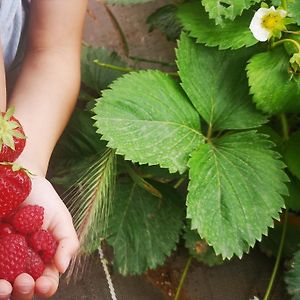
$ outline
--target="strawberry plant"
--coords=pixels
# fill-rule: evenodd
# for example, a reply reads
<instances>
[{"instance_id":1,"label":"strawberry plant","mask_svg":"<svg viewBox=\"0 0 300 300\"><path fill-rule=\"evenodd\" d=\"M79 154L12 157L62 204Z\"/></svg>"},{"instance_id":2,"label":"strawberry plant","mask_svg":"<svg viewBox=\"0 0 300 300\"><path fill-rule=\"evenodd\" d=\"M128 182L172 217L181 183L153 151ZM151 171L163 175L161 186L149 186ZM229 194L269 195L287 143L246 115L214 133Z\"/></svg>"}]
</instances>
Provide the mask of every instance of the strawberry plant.
<instances>
[{"instance_id":1,"label":"strawberry plant","mask_svg":"<svg viewBox=\"0 0 300 300\"><path fill-rule=\"evenodd\" d=\"M67 196L81 242L81 249L77 261L97 250L104 238L114 251L113 265L121 274L140 274L163 263L182 239L192 256L212 266L235 256L241 257L259 242L263 251L276 255L276 263L264 300L269 298L281 258L289 258L297 248L298 239L294 237L300 229L292 224L299 214L300 178L299 146L300 104L299 100L300 48L300 13L299 1L238 1L193 0L161 8L148 18L149 29L159 28L171 39L177 39L176 54L176 72L165 72L161 70L135 70L128 68L116 54L109 55L104 49L84 48L82 74L83 86L80 96L80 108L75 113L52 159L62 161L66 169L55 167L55 181L70 187ZM286 280L289 292L297 299L299 264L298 252ZM132 1L117 0L112 3L126 4ZM108 77L112 81L107 89Z\"/></svg>"}]
</instances>

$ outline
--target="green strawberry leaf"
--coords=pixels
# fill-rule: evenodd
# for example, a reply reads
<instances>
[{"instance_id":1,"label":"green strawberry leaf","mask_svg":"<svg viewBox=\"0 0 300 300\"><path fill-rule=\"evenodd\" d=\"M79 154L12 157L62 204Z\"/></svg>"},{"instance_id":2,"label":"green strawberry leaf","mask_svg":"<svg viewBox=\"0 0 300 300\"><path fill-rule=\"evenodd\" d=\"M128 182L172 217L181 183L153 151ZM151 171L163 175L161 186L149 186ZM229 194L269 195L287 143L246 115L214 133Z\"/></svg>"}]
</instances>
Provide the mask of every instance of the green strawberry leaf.
<instances>
[{"instance_id":1,"label":"green strawberry leaf","mask_svg":"<svg viewBox=\"0 0 300 300\"><path fill-rule=\"evenodd\" d=\"M188 250L190 255L198 261L210 266L218 265L223 263L222 257L216 255L212 247L207 244L199 235L196 230L192 230L191 231L190 226L186 226L184 235L185 245Z\"/></svg>"},{"instance_id":2,"label":"green strawberry leaf","mask_svg":"<svg viewBox=\"0 0 300 300\"><path fill-rule=\"evenodd\" d=\"M96 129L93 125L92 114L89 112L76 109L73 114L63 134L55 148L51 160L51 171L53 176L60 177L61 182L67 183L68 182L73 181L72 177L76 177L77 172L75 170L83 169L90 165L90 161L95 159L95 155L104 152L106 148L106 142L99 139L99 135L96 133ZM74 172L70 172L70 166Z\"/></svg>"},{"instance_id":3,"label":"green strawberry leaf","mask_svg":"<svg viewBox=\"0 0 300 300\"><path fill-rule=\"evenodd\" d=\"M280 6L281 4L281 0L272 0L271 2L273 6Z\"/></svg>"},{"instance_id":4,"label":"green strawberry leaf","mask_svg":"<svg viewBox=\"0 0 300 300\"><path fill-rule=\"evenodd\" d=\"M97 48L89 46L85 46L82 48L81 61L81 80L84 85L83 88L87 87L96 93L95 97L98 97L103 89L107 88L108 85L114 80L125 73L115 70L101 68L93 62L96 59L104 63L111 64L122 67L126 65L115 52L110 53L109 51L104 48Z\"/></svg>"},{"instance_id":5,"label":"green strawberry leaf","mask_svg":"<svg viewBox=\"0 0 300 300\"><path fill-rule=\"evenodd\" d=\"M242 11L249 8L250 7L254 4L259 2L262 0L202 0L202 4L204 5L205 9L208 13L210 18L215 20L216 25L222 25L225 19L227 19L234 20L237 16L241 15Z\"/></svg>"},{"instance_id":6,"label":"green strawberry leaf","mask_svg":"<svg viewBox=\"0 0 300 300\"><path fill-rule=\"evenodd\" d=\"M197 44L190 38L186 34L182 34L177 51L177 63L182 82L182 86L197 110L207 123L211 125L214 129L242 129L256 127L266 122L266 117L256 110L248 94L248 87L244 69L248 58L247 54L242 52L220 51Z\"/></svg>"},{"instance_id":7,"label":"green strawberry leaf","mask_svg":"<svg viewBox=\"0 0 300 300\"><path fill-rule=\"evenodd\" d=\"M186 170L189 154L203 143L204 139L200 131L200 123L199 116L181 89L178 83L164 73L157 71L142 71L128 74L117 80L110 86L110 90L104 91L102 99L98 101L94 109L97 131L103 135L103 139L109 141L108 146L116 149L117 154L125 155L125 159L142 164L157 165L169 169L172 173L178 171L182 173Z\"/></svg>"},{"instance_id":8,"label":"green strawberry leaf","mask_svg":"<svg viewBox=\"0 0 300 300\"><path fill-rule=\"evenodd\" d=\"M274 114L282 112L300 112L300 103L299 99L300 95L300 79L298 75L293 75L290 70L289 57L282 47L278 47L270 51L257 54L250 59L247 68L247 74L249 79L250 91L253 95L253 99L259 109L267 113Z\"/></svg>"},{"instance_id":9,"label":"green strawberry leaf","mask_svg":"<svg viewBox=\"0 0 300 300\"><path fill-rule=\"evenodd\" d=\"M141 274L149 269L153 269L162 264L167 256L176 248L183 222L185 201L176 193L176 190L165 185L155 185L163 195L163 199L157 198L133 183L119 183L117 187L115 199L109 223L107 242L113 247L115 256L114 259L114 265L118 272L124 275L135 274Z\"/></svg>"},{"instance_id":10,"label":"green strawberry leaf","mask_svg":"<svg viewBox=\"0 0 300 300\"><path fill-rule=\"evenodd\" d=\"M193 153L189 162L190 172L190 182L188 187L187 216L191 219L192 229L197 229L201 237L205 239L214 249L217 255L221 254L223 258L230 258L235 254L240 257L246 251L255 244L256 240L261 240L262 235L267 233L268 227L273 226L273 218L278 219L279 213L284 206L283 195L287 195L287 189L284 183L288 178L283 171L284 164L278 159L279 154L270 149L273 144L265 136L252 131L227 135L210 143L201 145L199 149Z\"/></svg>"},{"instance_id":11,"label":"green strawberry leaf","mask_svg":"<svg viewBox=\"0 0 300 300\"><path fill-rule=\"evenodd\" d=\"M178 16L182 24L184 29L188 32L190 36L196 38L198 43L203 43L208 46L212 47L217 46L221 49L238 49L245 46L248 47L253 45L258 42L253 36L249 28L249 25L253 16L253 12L246 12L241 16L236 18L234 22L229 20L225 20L222 26L216 25L214 21L209 19L208 15L201 5L200 1L195 1L197 2L186 3L179 6L178 12Z\"/></svg>"},{"instance_id":12,"label":"green strawberry leaf","mask_svg":"<svg viewBox=\"0 0 300 300\"><path fill-rule=\"evenodd\" d=\"M149 26L149 32L151 32L155 29L158 29L165 33L168 40L174 41L178 38L179 38L181 30L181 25L177 17L177 8L178 7L173 4L169 4L158 9L147 18L147 23Z\"/></svg>"},{"instance_id":13,"label":"green strawberry leaf","mask_svg":"<svg viewBox=\"0 0 300 300\"><path fill-rule=\"evenodd\" d=\"M288 4L288 11L293 19L295 20L298 25L300 25L300 2L299 0L295 0L293 1L289 1Z\"/></svg>"},{"instance_id":14,"label":"green strawberry leaf","mask_svg":"<svg viewBox=\"0 0 300 300\"><path fill-rule=\"evenodd\" d=\"M283 137L279 135L277 131L276 131L271 127L267 125L263 125L257 129L258 132L268 136L270 140L274 143L274 150L275 150L280 153L282 153L282 147L284 143Z\"/></svg>"},{"instance_id":15,"label":"green strawberry leaf","mask_svg":"<svg viewBox=\"0 0 300 300\"><path fill-rule=\"evenodd\" d=\"M288 272L285 275L285 280L287 287L288 293L292 296L292 300L300 300L300 288L299 290L300 282L300 250L298 250L294 255L292 265L292 269Z\"/></svg>"},{"instance_id":16,"label":"green strawberry leaf","mask_svg":"<svg viewBox=\"0 0 300 300\"><path fill-rule=\"evenodd\" d=\"M292 134L286 144L285 150L283 154L286 163L290 172L294 175L299 179L300 179L300 158L299 154L300 144L300 129Z\"/></svg>"}]
</instances>

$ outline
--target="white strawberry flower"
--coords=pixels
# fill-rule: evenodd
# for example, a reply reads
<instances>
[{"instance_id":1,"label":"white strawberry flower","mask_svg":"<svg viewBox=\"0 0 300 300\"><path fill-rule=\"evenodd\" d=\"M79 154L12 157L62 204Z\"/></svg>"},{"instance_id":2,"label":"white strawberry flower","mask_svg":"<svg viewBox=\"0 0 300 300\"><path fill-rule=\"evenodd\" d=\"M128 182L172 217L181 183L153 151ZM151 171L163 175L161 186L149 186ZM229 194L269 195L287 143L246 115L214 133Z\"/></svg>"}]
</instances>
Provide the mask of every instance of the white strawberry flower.
<instances>
[{"instance_id":1,"label":"white strawberry flower","mask_svg":"<svg viewBox=\"0 0 300 300\"><path fill-rule=\"evenodd\" d=\"M273 5L272 7L268 8L261 8L256 11L252 19L249 27L252 33L257 40L263 42L269 40L272 36L279 37L282 30L286 30L284 17L285 18L287 14L286 10L279 9L275 9Z\"/></svg>"}]
</instances>

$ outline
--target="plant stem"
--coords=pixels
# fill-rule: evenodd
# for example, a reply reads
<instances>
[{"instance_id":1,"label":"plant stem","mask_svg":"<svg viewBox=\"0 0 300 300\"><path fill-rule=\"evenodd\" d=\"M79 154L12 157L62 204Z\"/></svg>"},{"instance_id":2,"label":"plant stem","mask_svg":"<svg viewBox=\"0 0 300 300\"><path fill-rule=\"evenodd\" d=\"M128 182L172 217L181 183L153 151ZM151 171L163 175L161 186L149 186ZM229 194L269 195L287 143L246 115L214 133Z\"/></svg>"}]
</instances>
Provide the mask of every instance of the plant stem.
<instances>
[{"instance_id":1,"label":"plant stem","mask_svg":"<svg viewBox=\"0 0 300 300\"><path fill-rule=\"evenodd\" d=\"M212 134L213 133L212 126L210 123L209 126L206 138L209 143L210 143Z\"/></svg>"},{"instance_id":2,"label":"plant stem","mask_svg":"<svg viewBox=\"0 0 300 300\"><path fill-rule=\"evenodd\" d=\"M125 165L125 167L129 175L133 181L135 183L140 187L148 192L154 196L160 199L164 198L163 197L163 196L158 189L157 189L138 174L136 172L131 166L128 162Z\"/></svg>"},{"instance_id":3,"label":"plant stem","mask_svg":"<svg viewBox=\"0 0 300 300\"><path fill-rule=\"evenodd\" d=\"M300 35L300 31L292 31L286 30L288 31L284 31L282 32L292 34L299 35Z\"/></svg>"},{"instance_id":4,"label":"plant stem","mask_svg":"<svg viewBox=\"0 0 300 300\"><path fill-rule=\"evenodd\" d=\"M123 31L121 26L116 18L112 12L107 5L104 5L105 8L110 17L112 22L120 36L121 41L123 45L123 49L125 56L129 57L129 48L127 40L124 32Z\"/></svg>"},{"instance_id":5,"label":"plant stem","mask_svg":"<svg viewBox=\"0 0 300 300\"><path fill-rule=\"evenodd\" d=\"M136 69L126 67L122 67L115 65L104 63L103 63L96 59L96 60L93 61L94 63L100 67L106 68L122 72L126 72L139 71Z\"/></svg>"},{"instance_id":6,"label":"plant stem","mask_svg":"<svg viewBox=\"0 0 300 300\"><path fill-rule=\"evenodd\" d=\"M176 293L174 300L179 300L179 297L185 280L189 269L193 258L191 257L193 256L190 256L187 261L182 274L180 280L179 284L177 288Z\"/></svg>"},{"instance_id":7,"label":"plant stem","mask_svg":"<svg viewBox=\"0 0 300 300\"><path fill-rule=\"evenodd\" d=\"M280 261L281 259L283 248L285 240L287 227L288 217L288 209L286 209L284 216L284 220L283 225L280 242L277 254L275 263L271 277L264 297L263 300L268 300L271 293L278 270ZM288 141L289 137L289 128L287 119L285 114L283 113L279 116L281 122L283 139Z\"/></svg>"},{"instance_id":8,"label":"plant stem","mask_svg":"<svg viewBox=\"0 0 300 300\"><path fill-rule=\"evenodd\" d=\"M287 10L287 1L285 0L281 0L281 5L284 10Z\"/></svg>"},{"instance_id":9,"label":"plant stem","mask_svg":"<svg viewBox=\"0 0 300 300\"><path fill-rule=\"evenodd\" d=\"M297 48L299 53L300 53L300 47L299 43L295 40L287 38L285 39L283 39L273 43L272 46L273 47L275 47L285 42L289 42L294 44Z\"/></svg>"},{"instance_id":10,"label":"plant stem","mask_svg":"<svg viewBox=\"0 0 300 300\"><path fill-rule=\"evenodd\" d=\"M164 66L171 67L175 67L176 65L175 63L171 63L162 61L155 60L153 59L149 59L141 57L133 56L129 56L130 59L135 61L142 62L157 64Z\"/></svg>"},{"instance_id":11,"label":"plant stem","mask_svg":"<svg viewBox=\"0 0 300 300\"><path fill-rule=\"evenodd\" d=\"M128 72L135 72L140 71L140 69L136 69L127 67L127 68L105 63L103 63L97 59L93 61L93 62L100 67L106 68L118 71L127 73ZM170 76L177 77L179 76L177 72L162 72Z\"/></svg>"},{"instance_id":12,"label":"plant stem","mask_svg":"<svg viewBox=\"0 0 300 300\"><path fill-rule=\"evenodd\" d=\"M286 209L284 216L284 220L281 237L279 246L277 254L275 263L269 284L268 286L264 297L263 300L268 300L270 296L275 280L278 270L280 261L281 259L283 248L284 243L285 241L287 225L288 217L288 209Z\"/></svg>"},{"instance_id":13,"label":"plant stem","mask_svg":"<svg viewBox=\"0 0 300 300\"><path fill-rule=\"evenodd\" d=\"M179 74L176 72L169 72L161 71L164 73L173 77L179 77Z\"/></svg>"},{"instance_id":14,"label":"plant stem","mask_svg":"<svg viewBox=\"0 0 300 300\"><path fill-rule=\"evenodd\" d=\"M176 66L176 64L175 63L171 63L160 61L144 58L140 57L132 56L129 55L129 47L126 36L120 24L117 19L113 13L107 5L104 5L105 8L114 26L120 37L123 47L123 49L125 56L132 60L142 62L157 64L159 64L163 66L172 67Z\"/></svg>"},{"instance_id":15,"label":"plant stem","mask_svg":"<svg viewBox=\"0 0 300 300\"><path fill-rule=\"evenodd\" d=\"M289 138L289 127L287 119L285 114L283 112L281 115L280 113L280 118L282 129L282 135L284 140L288 140Z\"/></svg>"},{"instance_id":16,"label":"plant stem","mask_svg":"<svg viewBox=\"0 0 300 300\"><path fill-rule=\"evenodd\" d=\"M174 184L174 188L176 189L184 182L185 178L183 177L182 177Z\"/></svg>"}]
</instances>

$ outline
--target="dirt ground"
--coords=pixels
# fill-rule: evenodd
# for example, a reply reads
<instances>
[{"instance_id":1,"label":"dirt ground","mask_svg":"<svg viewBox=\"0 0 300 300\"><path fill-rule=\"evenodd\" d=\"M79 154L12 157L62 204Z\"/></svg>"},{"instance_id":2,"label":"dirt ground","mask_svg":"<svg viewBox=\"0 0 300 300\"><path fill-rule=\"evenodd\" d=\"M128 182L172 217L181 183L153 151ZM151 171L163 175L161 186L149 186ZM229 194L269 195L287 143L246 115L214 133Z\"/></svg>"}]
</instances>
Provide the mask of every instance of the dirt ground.
<instances>
[{"instance_id":1,"label":"dirt ground","mask_svg":"<svg viewBox=\"0 0 300 300\"><path fill-rule=\"evenodd\" d=\"M166 2L161 0L148 4L123 7L111 6L107 8L98 0L90 0L84 35L84 39L86 43L105 47L118 52L124 56L125 52L121 37L110 15L112 13L118 21L122 27L129 45L129 55L168 62L174 62L174 44L166 40L163 34L157 31L148 34L145 19L149 14ZM255 295L262 299L273 265L273 260L267 258L258 251L254 250L242 260L235 259L220 266L209 268L197 262L192 263L184 288L181 300L249 300ZM155 271L151 271L147 275L138 277L123 277L117 274L111 274L115 286L118 300L154 300L173 299L176 287L188 255L183 251L173 255L164 266ZM83 279L76 283L66 284L62 277L59 291L53 299L70 300L111 300L102 267L98 259L94 258L92 268L85 272ZM282 283L279 279L271 300L282 300L289 299L285 293ZM150 64L143 63L141 67L154 67Z\"/></svg>"},{"instance_id":2,"label":"dirt ground","mask_svg":"<svg viewBox=\"0 0 300 300\"><path fill-rule=\"evenodd\" d=\"M267 258L257 250L253 250L249 255L245 255L243 260L235 259L222 265L210 268L200 263L193 261L184 286L180 300L249 300L256 296L262 299L271 274L273 264L273 260ZM149 271L145 276L137 276L123 277L111 271L112 279L118 300L173 300L181 273L187 258L186 252L182 250L182 252L176 252L172 257L168 259L165 265L154 271ZM91 266L84 274L83 278L77 282L67 285L65 280L62 278L59 291L53 299L71 300L75 299L80 300L111 300L108 287L100 260L94 257ZM285 293L281 277L276 282L273 294L270 300L286 300L290 299Z\"/></svg>"}]
</instances>

